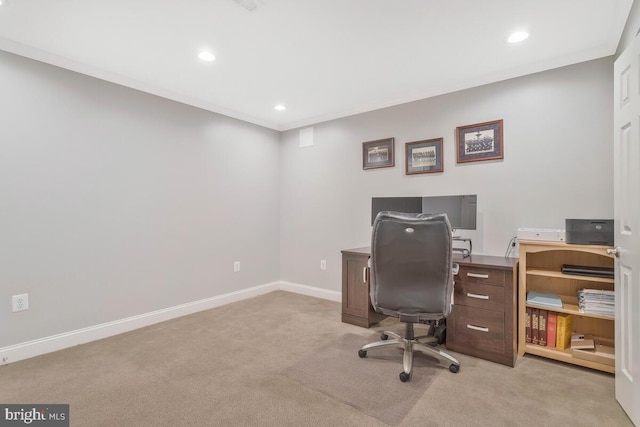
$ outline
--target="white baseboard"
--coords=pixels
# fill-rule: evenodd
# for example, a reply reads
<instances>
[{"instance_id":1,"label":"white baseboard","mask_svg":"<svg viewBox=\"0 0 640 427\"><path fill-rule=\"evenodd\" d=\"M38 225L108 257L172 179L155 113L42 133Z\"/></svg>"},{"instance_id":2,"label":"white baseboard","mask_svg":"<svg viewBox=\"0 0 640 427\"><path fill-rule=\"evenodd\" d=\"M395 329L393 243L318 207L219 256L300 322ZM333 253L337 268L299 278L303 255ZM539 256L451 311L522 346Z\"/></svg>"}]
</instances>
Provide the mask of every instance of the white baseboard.
<instances>
[{"instance_id":1,"label":"white baseboard","mask_svg":"<svg viewBox=\"0 0 640 427\"><path fill-rule=\"evenodd\" d=\"M329 300L337 302L341 302L342 296L341 292L336 291L332 291L320 288L304 285L289 282L285 282L281 281L279 284L279 289L282 290L300 294Z\"/></svg>"},{"instance_id":2,"label":"white baseboard","mask_svg":"<svg viewBox=\"0 0 640 427\"><path fill-rule=\"evenodd\" d=\"M281 290L340 302L342 293L288 282L272 282L266 284L217 296L175 306L118 320L63 333L5 347L0 349L0 366L93 341L106 338L168 320L261 295L277 290Z\"/></svg>"}]
</instances>

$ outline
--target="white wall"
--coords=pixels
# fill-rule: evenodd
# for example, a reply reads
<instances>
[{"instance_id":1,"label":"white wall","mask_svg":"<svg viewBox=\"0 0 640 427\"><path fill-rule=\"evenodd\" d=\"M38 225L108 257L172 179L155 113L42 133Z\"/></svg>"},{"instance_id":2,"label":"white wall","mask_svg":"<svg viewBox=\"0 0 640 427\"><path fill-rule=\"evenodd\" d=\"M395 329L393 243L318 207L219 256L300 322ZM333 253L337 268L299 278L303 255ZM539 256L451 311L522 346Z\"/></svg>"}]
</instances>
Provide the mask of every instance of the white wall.
<instances>
[{"instance_id":1,"label":"white wall","mask_svg":"<svg viewBox=\"0 0 640 427\"><path fill-rule=\"evenodd\" d=\"M615 56L617 58L638 34L640 31L640 2L634 1L628 16L626 24L622 35L621 36Z\"/></svg>"},{"instance_id":2,"label":"white wall","mask_svg":"<svg viewBox=\"0 0 640 427\"><path fill-rule=\"evenodd\" d=\"M503 256L518 227L564 228L565 218L613 218L612 151L612 57L602 59L319 124L314 126L314 147L298 148L298 129L283 133L281 155L281 280L339 291L341 282L341 249L370 245L370 201L373 196L418 196L464 194L478 194L478 231L460 231L461 235L473 238L473 253ZM504 119L504 160L480 162L456 165L455 146L455 127L498 119ZM405 176L405 142L444 137L444 173ZM395 137L396 167L362 171L362 142L388 137ZM319 267L320 258L328 260L328 269L322 272Z\"/></svg>"},{"instance_id":3,"label":"white wall","mask_svg":"<svg viewBox=\"0 0 640 427\"><path fill-rule=\"evenodd\" d=\"M264 284L279 279L279 187L278 178L280 133L9 54L0 51L0 347L16 344ZM31 309L11 314L11 295L29 293ZM235 260L241 261L241 273L231 272Z\"/></svg>"}]
</instances>

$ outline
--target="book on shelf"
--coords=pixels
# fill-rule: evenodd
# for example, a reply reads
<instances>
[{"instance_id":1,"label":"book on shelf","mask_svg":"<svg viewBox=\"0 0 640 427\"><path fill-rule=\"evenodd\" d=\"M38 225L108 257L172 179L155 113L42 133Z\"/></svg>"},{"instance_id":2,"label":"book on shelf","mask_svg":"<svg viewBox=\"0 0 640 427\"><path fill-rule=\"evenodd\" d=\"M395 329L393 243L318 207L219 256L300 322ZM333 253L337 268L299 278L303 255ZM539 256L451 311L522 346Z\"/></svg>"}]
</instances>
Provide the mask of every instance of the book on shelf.
<instances>
[{"instance_id":1,"label":"book on shelf","mask_svg":"<svg viewBox=\"0 0 640 427\"><path fill-rule=\"evenodd\" d=\"M525 342L542 346L555 346L556 340L556 318L557 313L545 309L541 309L533 307L526 307L525 322ZM549 331L549 321L550 315L553 319L553 332ZM551 333L553 333L553 337L549 337Z\"/></svg>"},{"instance_id":2,"label":"book on shelf","mask_svg":"<svg viewBox=\"0 0 640 427\"><path fill-rule=\"evenodd\" d=\"M556 335L557 313L550 311L548 313L546 326L547 328L547 347L556 347Z\"/></svg>"},{"instance_id":3,"label":"book on shelf","mask_svg":"<svg viewBox=\"0 0 640 427\"><path fill-rule=\"evenodd\" d=\"M531 324L532 308L530 307L526 307L525 320L525 342L528 343L532 343Z\"/></svg>"},{"instance_id":4,"label":"book on shelf","mask_svg":"<svg viewBox=\"0 0 640 427\"><path fill-rule=\"evenodd\" d=\"M544 293L529 291L527 294L526 303L549 308L563 308L563 304L561 300L558 295L554 294Z\"/></svg>"},{"instance_id":5,"label":"book on shelf","mask_svg":"<svg viewBox=\"0 0 640 427\"><path fill-rule=\"evenodd\" d=\"M572 327L572 315L567 313L557 313L556 334L556 348L563 350L564 349L570 348L571 343Z\"/></svg>"},{"instance_id":6,"label":"book on shelf","mask_svg":"<svg viewBox=\"0 0 640 427\"><path fill-rule=\"evenodd\" d=\"M584 350L589 349L595 349L595 344L593 336L589 335L579 334L571 334L571 348L574 349Z\"/></svg>"},{"instance_id":7,"label":"book on shelf","mask_svg":"<svg viewBox=\"0 0 640 427\"><path fill-rule=\"evenodd\" d=\"M547 346L547 326L546 328L547 322L548 310L543 309L539 309L538 316L538 344L542 346Z\"/></svg>"},{"instance_id":8,"label":"book on shelf","mask_svg":"<svg viewBox=\"0 0 640 427\"><path fill-rule=\"evenodd\" d=\"M539 309L535 308L532 308L531 313L531 326L532 344L539 344L538 327L538 319Z\"/></svg>"}]
</instances>

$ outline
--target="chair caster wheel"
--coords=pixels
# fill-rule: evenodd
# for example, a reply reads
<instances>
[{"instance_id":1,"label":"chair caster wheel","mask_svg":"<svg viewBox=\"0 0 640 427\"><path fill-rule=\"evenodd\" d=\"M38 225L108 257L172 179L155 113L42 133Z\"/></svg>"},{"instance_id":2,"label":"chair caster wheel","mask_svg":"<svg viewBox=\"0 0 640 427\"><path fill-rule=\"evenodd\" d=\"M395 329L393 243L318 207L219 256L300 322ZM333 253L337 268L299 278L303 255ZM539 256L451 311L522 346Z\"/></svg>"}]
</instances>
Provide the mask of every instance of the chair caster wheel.
<instances>
[{"instance_id":1,"label":"chair caster wheel","mask_svg":"<svg viewBox=\"0 0 640 427\"><path fill-rule=\"evenodd\" d=\"M359 350L358 352L358 356L361 358L365 358L367 354L367 351L365 350Z\"/></svg>"},{"instance_id":2,"label":"chair caster wheel","mask_svg":"<svg viewBox=\"0 0 640 427\"><path fill-rule=\"evenodd\" d=\"M389 339L387 338L389 338L387 334L383 333L380 335L380 339L384 341L387 340Z\"/></svg>"},{"instance_id":3,"label":"chair caster wheel","mask_svg":"<svg viewBox=\"0 0 640 427\"><path fill-rule=\"evenodd\" d=\"M451 364L449 367L450 372L454 373L458 373L460 368L460 366L459 365Z\"/></svg>"},{"instance_id":4,"label":"chair caster wheel","mask_svg":"<svg viewBox=\"0 0 640 427\"><path fill-rule=\"evenodd\" d=\"M402 382L406 382L410 380L411 375L403 371L399 374L399 378Z\"/></svg>"}]
</instances>

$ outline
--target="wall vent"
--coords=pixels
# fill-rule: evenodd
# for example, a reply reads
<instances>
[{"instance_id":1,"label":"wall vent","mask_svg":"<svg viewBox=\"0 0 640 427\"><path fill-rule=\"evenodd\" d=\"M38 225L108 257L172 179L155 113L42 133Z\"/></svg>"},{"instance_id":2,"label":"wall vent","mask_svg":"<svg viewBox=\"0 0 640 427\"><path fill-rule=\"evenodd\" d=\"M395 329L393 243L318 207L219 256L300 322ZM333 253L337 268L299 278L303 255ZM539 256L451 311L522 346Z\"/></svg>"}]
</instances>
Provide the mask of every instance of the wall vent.
<instances>
[{"instance_id":1,"label":"wall vent","mask_svg":"<svg viewBox=\"0 0 640 427\"><path fill-rule=\"evenodd\" d=\"M235 2L246 9L250 11L254 11L258 6L258 2L255 0L234 0Z\"/></svg>"}]
</instances>

